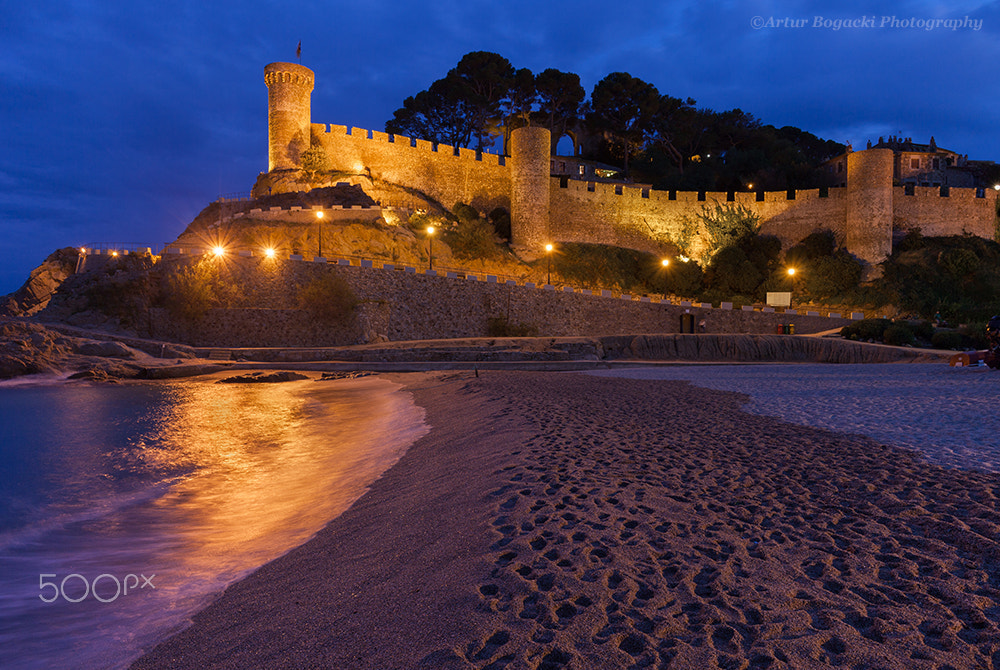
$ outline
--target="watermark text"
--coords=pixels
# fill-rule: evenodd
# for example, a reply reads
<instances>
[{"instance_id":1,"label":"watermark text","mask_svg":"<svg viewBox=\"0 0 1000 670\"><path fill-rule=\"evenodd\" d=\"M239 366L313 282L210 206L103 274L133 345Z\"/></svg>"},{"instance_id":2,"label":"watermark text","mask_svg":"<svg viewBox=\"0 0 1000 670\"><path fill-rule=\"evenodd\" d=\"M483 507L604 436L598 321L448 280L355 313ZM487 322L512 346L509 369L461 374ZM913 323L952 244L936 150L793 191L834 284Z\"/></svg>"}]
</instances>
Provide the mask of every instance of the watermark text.
<instances>
[{"instance_id":1,"label":"watermark text","mask_svg":"<svg viewBox=\"0 0 1000 670\"><path fill-rule=\"evenodd\" d=\"M980 31L983 26L983 19L974 19L967 16L960 18L933 18L901 17L894 15L864 15L846 18L834 18L815 15L810 17L766 16L755 16L751 18L750 25L754 30L771 29L795 29L810 28L836 31L848 29L853 30L947 30L956 31L963 30Z\"/></svg>"},{"instance_id":2,"label":"watermark text","mask_svg":"<svg viewBox=\"0 0 1000 670\"><path fill-rule=\"evenodd\" d=\"M71 603L81 602L90 596L103 603L113 602L117 599L147 588L155 590L153 580L156 576L137 575L130 573L120 580L116 576L106 573L100 575L89 581L85 576L75 573L67 575L59 581L56 573L41 573L39 580L39 598L46 603L52 603L60 598ZM48 581L51 577L54 581Z\"/></svg>"}]
</instances>

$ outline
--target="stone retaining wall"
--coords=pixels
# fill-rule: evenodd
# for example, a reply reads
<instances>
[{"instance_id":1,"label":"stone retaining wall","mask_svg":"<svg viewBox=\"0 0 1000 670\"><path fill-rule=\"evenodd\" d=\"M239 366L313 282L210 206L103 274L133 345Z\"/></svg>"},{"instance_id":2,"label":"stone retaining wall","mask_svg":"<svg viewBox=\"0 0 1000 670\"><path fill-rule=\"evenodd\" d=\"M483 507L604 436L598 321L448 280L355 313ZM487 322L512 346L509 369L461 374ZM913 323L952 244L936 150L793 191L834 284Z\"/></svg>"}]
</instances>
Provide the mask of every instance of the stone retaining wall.
<instances>
[{"instance_id":1,"label":"stone retaining wall","mask_svg":"<svg viewBox=\"0 0 1000 670\"><path fill-rule=\"evenodd\" d=\"M487 336L491 318L534 328L539 336L605 336L644 333L681 333L682 315L689 315L697 331L708 333L774 333L778 323L793 324L797 333L811 333L845 326L850 319L814 315L726 309L663 302L615 294L600 295L569 288L539 287L500 282L493 278L444 277L408 269L364 267L317 262L240 257L225 260L232 276L244 296L253 296L253 308L211 310L196 323L182 323L171 319L165 310L150 311L150 336L201 346L240 347L334 346L386 340L393 341ZM296 291L323 273L333 273L345 279L360 303L345 322L325 323L294 307Z\"/></svg>"}]
</instances>

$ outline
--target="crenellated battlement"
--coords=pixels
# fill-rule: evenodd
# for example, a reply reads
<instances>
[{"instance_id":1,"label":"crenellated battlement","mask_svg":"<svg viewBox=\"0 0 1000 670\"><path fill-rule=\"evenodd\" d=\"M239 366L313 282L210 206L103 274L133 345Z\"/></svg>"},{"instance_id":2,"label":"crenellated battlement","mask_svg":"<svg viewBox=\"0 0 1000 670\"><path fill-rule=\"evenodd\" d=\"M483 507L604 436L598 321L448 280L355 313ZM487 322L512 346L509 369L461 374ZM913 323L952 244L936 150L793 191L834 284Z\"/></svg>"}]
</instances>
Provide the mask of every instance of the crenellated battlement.
<instances>
[{"instance_id":1,"label":"crenellated battlement","mask_svg":"<svg viewBox=\"0 0 1000 670\"><path fill-rule=\"evenodd\" d=\"M324 146L333 145L343 141L350 141L380 143L384 145L392 145L390 149L414 149L439 156L449 156L482 166L495 167L505 166L505 157L497 154L481 152L466 148L434 143L426 140L355 127L349 128L345 125L312 123L313 134Z\"/></svg>"}]
</instances>

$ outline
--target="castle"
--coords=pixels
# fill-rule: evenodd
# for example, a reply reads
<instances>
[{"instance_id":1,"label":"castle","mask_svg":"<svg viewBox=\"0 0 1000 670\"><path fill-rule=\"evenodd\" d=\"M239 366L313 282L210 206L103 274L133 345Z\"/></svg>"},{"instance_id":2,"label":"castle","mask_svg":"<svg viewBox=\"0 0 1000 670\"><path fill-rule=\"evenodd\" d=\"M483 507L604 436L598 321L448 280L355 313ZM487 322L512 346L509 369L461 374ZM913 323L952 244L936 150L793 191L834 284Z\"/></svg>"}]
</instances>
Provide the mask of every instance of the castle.
<instances>
[{"instance_id":1,"label":"castle","mask_svg":"<svg viewBox=\"0 0 1000 670\"><path fill-rule=\"evenodd\" d=\"M972 234L992 240L996 235L998 190L894 185L894 151L877 147L842 156L845 187L781 192L686 192L653 190L646 186L552 175L549 129L529 126L512 131L509 157L357 128L311 123L311 95L315 80L313 71L298 64L277 62L264 67L268 93L268 172L262 174L253 190L255 195L310 188L299 180L303 154L313 146L321 146L338 180L361 185L382 207L418 208L433 202L450 209L460 201L485 212L501 206L511 212L513 248L528 256L538 255L548 242L583 242L607 244L659 253L673 244L696 258L707 248L706 232L698 215L719 205L743 206L760 216L761 233L778 237L786 249L815 231L832 230L846 249L871 267L891 254L893 233L920 229L924 235Z\"/></svg>"}]
</instances>

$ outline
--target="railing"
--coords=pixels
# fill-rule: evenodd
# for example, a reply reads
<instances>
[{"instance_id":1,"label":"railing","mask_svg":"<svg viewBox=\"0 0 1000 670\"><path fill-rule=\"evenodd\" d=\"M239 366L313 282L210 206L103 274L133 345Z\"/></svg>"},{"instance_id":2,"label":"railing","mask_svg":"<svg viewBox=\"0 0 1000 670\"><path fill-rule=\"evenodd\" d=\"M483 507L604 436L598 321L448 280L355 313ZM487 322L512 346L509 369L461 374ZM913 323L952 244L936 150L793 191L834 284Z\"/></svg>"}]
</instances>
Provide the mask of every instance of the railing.
<instances>
[{"instance_id":1,"label":"railing","mask_svg":"<svg viewBox=\"0 0 1000 670\"><path fill-rule=\"evenodd\" d=\"M253 199L250 192L230 192L232 193L220 194L218 197L216 202L244 201L248 201Z\"/></svg>"},{"instance_id":2,"label":"railing","mask_svg":"<svg viewBox=\"0 0 1000 670\"><path fill-rule=\"evenodd\" d=\"M522 286L529 283L540 289L547 285L540 280L535 281L529 276L504 275L489 271L450 267L434 264L433 268L395 261L391 259L342 254L326 258L326 262L336 264L340 261L346 261L350 266L404 272L410 267L414 273L423 274L429 269L438 275L452 273L458 278L464 279L473 276L483 282L489 277L495 277L497 284L515 283ZM695 308L715 308L712 303L682 298L677 295L633 293L617 289L595 288L583 288L556 280L551 284L557 293L572 289L575 294L584 289L594 296L618 299L628 298L632 300L676 305ZM814 305L804 305L793 309L795 314L801 316L823 316L823 312L840 315L845 314L844 318L858 319L863 317L862 313L843 308L832 308ZM721 301L718 308L727 310L783 313L770 306L759 303L748 305ZM208 249L196 247L180 247L169 245L176 253L192 256L210 253ZM317 258L300 254L291 254L291 259L305 261L307 257ZM239 255L251 256L251 252L244 250Z\"/></svg>"}]
</instances>

